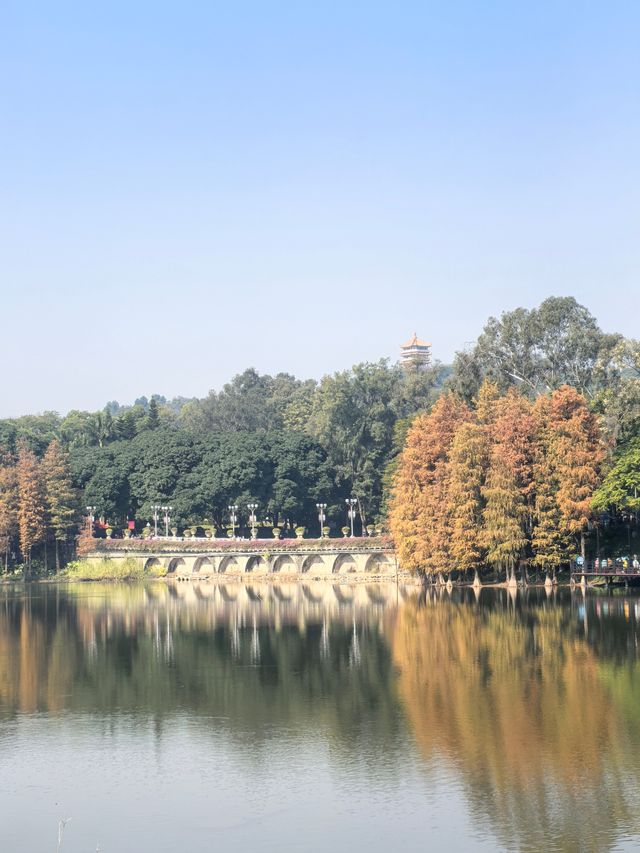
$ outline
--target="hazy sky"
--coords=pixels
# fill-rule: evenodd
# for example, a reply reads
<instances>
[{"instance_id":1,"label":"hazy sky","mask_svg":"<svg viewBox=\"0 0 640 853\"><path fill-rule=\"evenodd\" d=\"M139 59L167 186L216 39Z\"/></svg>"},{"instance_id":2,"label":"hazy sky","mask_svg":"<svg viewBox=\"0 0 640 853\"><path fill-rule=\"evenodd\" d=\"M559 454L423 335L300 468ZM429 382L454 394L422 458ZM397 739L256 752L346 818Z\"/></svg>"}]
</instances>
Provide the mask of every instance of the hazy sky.
<instances>
[{"instance_id":1,"label":"hazy sky","mask_svg":"<svg viewBox=\"0 0 640 853\"><path fill-rule=\"evenodd\" d=\"M360 361L392 356L413 330L432 342L434 355L444 361L478 335L487 317L520 305L533 306L549 295L573 294L597 316L603 329L640 337L640 113L639 2L444 2L188 2L39 2L3 0L0 10L0 334L4 364L0 416L53 409L96 408L114 398L124 404L143 394L202 396L246 367L317 377Z\"/></svg>"}]
</instances>

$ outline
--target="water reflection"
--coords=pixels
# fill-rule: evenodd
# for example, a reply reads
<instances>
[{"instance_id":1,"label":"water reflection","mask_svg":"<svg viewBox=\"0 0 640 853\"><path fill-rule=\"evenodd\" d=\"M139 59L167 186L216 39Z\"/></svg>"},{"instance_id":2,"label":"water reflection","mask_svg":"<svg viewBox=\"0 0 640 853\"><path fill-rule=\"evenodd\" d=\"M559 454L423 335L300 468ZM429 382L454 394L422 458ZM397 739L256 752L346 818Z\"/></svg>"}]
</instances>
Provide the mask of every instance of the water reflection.
<instances>
[{"instance_id":1,"label":"water reflection","mask_svg":"<svg viewBox=\"0 0 640 853\"><path fill-rule=\"evenodd\" d=\"M390 609L395 609L400 596L397 586L257 585L231 584L227 586L160 583L148 586L77 585L66 590L32 586L21 592L6 591L0 617L0 718L22 713L71 711L78 712L152 714L159 721L181 710L220 721L260 739L271 725L308 725L308 718L335 734L374 727L383 743L394 733L388 718L398 715L385 628ZM314 698L330 695L336 702L314 704Z\"/></svg>"},{"instance_id":2,"label":"water reflection","mask_svg":"<svg viewBox=\"0 0 640 853\"><path fill-rule=\"evenodd\" d=\"M382 817L370 802L375 785L384 790L387 824L412 801L412 813L424 821L448 799L473 828L464 830L466 849L485 844L523 850L603 850L637 843L640 820L640 685L638 669L640 598L553 590L421 591L394 585L262 584L156 584L145 586L4 587L0 592L0 737L6 744L34 713L37 729L56 734L66 719L90 721L95 732L106 722L135 727L151 719L160 749L175 742L176 720L198 727L200 748L219 758L221 732L247 756L240 774L258 773L257 756L293 761L297 751L330 745L328 762L349 780L349 808L369 823ZM407 849L421 849L426 838L436 850L450 843L454 829L429 823L429 829L402 818ZM82 765L87 756L71 752L64 759ZM181 831L187 849L201 849ZM181 813L188 814L190 800L185 796Z\"/></svg>"},{"instance_id":3,"label":"water reflection","mask_svg":"<svg viewBox=\"0 0 640 853\"><path fill-rule=\"evenodd\" d=\"M399 692L423 757L445 756L462 777L477 818L488 819L505 846L531 849L604 850L619 836L637 830L640 700L637 658L638 600L572 597L568 592L525 591L460 592L443 603L443 593L430 593L419 603L409 603L400 611L392 632L393 657L399 671Z\"/></svg>"}]
</instances>

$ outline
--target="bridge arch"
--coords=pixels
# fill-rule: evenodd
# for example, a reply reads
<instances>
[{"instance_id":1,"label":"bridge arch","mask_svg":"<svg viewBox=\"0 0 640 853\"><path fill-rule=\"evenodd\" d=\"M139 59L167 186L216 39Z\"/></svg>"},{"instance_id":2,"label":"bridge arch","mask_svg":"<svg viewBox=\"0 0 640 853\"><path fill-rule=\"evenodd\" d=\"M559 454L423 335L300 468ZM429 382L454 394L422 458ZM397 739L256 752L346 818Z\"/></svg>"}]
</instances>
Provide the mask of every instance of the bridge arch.
<instances>
[{"instance_id":1,"label":"bridge arch","mask_svg":"<svg viewBox=\"0 0 640 853\"><path fill-rule=\"evenodd\" d=\"M155 557L150 557L145 561L144 566L144 572L150 572L159 573L164 567L162 562L159 558Z\"/></svg>"},{"instance_id":2,"label":"bridge arch","mask_svg":"<svg viewBox=\"0 0 640 853\"><path fill-rule=\"evenodd\" d=\"M309 555L304 558L302 565L302 573L308 573L314 575L330 574L330 570L322 555L313 554L315 555Z\"/></svg>"},{"instance_id":3,"label":"bridge arch","mask_svg":"<svg viewBox=\"0 0 640 853\"><path fill-rule=\"evenodd\" d=\"M274 558L272 572L279 572L282 574L292 574L298 572L298 567L293 557L287 554L283 555Z\"/></svg>"},{"instance_id":4,"label":"bridge arch","mask_svg":"<svg viewBox=\"0 0 640 853\"><path fill-rule=\"evenodd\" d=\"M175 557L170 560L167 569L167 574L174 574L179 572L183 572L186 568L186 562L184 558L180 557Z\"/></svg>"},{"instance_id":5,"label":"bridge arch","mask_svg":"<svg viewBox=\"0 0 640 853\"><path fill-rule=\"evenodd\" d=\"M395 573L395 564L392 558L388 554L378 553L370 555L365 564L365 572L372 574L391 574Z\"/></svg>"},{"instance_id":6,"label":"bridge arch","mask_svg":"<svg viewBox=\"0 0 640 853\"><path fill-rule=\"evenodd\" d=\"M221 559L217 572L232 575L242 574L242 567L235 556L226 556Z\"/></svg>"},{"instance_id":7,"label":"bridge arch","mask_svg":"<svg viewBox=\"0 0 640 853\"><path fill-rule=\"evenodd\" d=\"M269 572L269 563L268 558L266 559L261 555L252 555L246 559L245 572L257 574L264 574Z\"/></svg>"},{"instance_id":8,"label":"bridge arch","mask_svg":"<svg viewBox=\"0 0 640 853\"><path fill-rule=\"evenodd\" d=\"M334 574L339 573L344 574L357 572L357 566L355 558L349 553L341 554L335 559L332 570Z\"/></svg>"},{"instance_id":9,"label":"bridge arch","mask_svg":"<svg viewBox=\"0 0 640 853\"><path fill-rule=\"evenodd\" d=\"M199 573L203 575L213 574L215 570L213 559L209 556L204 556L196 559L193 566L193 573Z\"/></svg>"}]
</instances>

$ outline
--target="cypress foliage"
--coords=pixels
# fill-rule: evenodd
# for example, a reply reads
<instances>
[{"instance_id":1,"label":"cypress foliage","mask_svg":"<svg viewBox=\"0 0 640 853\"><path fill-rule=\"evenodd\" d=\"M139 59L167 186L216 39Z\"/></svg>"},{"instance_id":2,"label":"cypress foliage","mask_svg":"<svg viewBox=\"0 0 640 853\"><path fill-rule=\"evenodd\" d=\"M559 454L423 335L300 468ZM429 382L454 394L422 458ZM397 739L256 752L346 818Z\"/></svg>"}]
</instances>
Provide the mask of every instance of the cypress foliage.
<instances>
[{"instance_id":1,"label":"cypress foliage","mask_svg":"<svg viewBox=\"0 0 640 853\"><path fill-rule=\"evenodd\" d=\"M46 530L46 509L40 468L36 455L23 443L19 448L16 469L18 502L17 503L17 512L19 531L20 549L29 571L31 565L32 547L44 541Z\"/></svg>"},{"instance_id":2,"label":"cypress foliage","mask_svg":"<svg viewBox=\"0 0 640 853\"><path fill-rule=\"evenodd\" d=\"M483 501L482 492L488 452L486 431L478 424L470 422L461 424L456 433L452 445L449 466L449 483L448 500L451 523L450 550L454 566L464 572L473 572L476 578L484 563L484 550L481 540L481 530L483 514Z\"/></svg>"},{"instance_id":3,"label":"cypress foliage","mask_svg":"<svg viewBox=\"0 0 640 853\"><path fill-rule=\"evenodd\" d=\"M523 527L526 516L524 500L513 472L499 445L493 445L485 484L481 491L486 503L483 513L483 522L482 541L487 551L487 562L499 571L505 571L507 582L514 578L517 561L527 543Z\"/></svg>"},{"instance_id":4,"label":"cypress foliage","mask_svg":"<svg viewBox=\"0 0 640 853\"><path fill-rule=\"evenodd\" d=\"M56 571L60 570L60 543L65 543L75 528L77 521L77 498L72 482L67 455L57 440L53 440L48 447L41 464L45 499L49 523L54 538L55 548Z\"/></svg>"},{"instance_id":5,"label":"cypress foliage","mask_svg":"<svg viewBox=\"0 0 640 853\"><path fill-rule=\"evenodd\" d=\"M4 570L7 571L9 555L12 544L17 538L18 530L17 501L17 483L15 467L10 464L2 464L0 468L0 544L4 557Z\"/></svg>"},{"instance_id":6,"label":"cypress foliage","mask_svg":"<svg viewBox=\"0 0 640 853\"><path fill-rule=\"evenodd\" d=\"M557 499L564 526L569 533L579 536L581 555L585 556L584 531L593 517L592 499L601 479L601 470L605 455L605 447L601 437L596 418L588 409L585 398L573 388L565 385L555 391L551 396L549 410L549 425L553 447L552 457L556 460L558 489Z\"/></svg>"},{"instance_id":7,"label":"cypress foliage","mask_svg":"<svg viewBox=\"0 0 640 853\"><path fill-rule=\"evenodd\" d=\"M557 450L549 424L550 397L540 397L535 403L536 433L534 470L534 524L532 535L533 563L544 571L551 571L553 575L562 563L570 558L571 540L565 527L558 502L559 482L559 465L555 454Z\"/></svg>"},{"instance_id":8,"label":"cypress foliage","mask_svg":"<svg viewBox=\"0 0 640 853\"><path fill-rule=\"evenodd\" d=\"M451 558L449 546L450 530L450 516L447 496L448 456L457 427L472 416L468 407L452 394L446 394L437 399L431 412L417 417L408 432L406 446L400 457L390 504L389 524L398 548L400 561L408 569L425 571L431 575L451 570Z\"/></svg>"}]
</instances>

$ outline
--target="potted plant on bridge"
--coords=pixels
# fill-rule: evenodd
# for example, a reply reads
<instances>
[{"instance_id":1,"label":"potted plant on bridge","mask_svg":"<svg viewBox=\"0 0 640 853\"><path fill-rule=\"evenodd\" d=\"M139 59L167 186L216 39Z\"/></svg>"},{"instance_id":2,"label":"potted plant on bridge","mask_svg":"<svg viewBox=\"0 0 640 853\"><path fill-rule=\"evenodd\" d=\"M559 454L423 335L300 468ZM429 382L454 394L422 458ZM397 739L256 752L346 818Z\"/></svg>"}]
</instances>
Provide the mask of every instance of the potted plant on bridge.
<instances>
[{"instance_id":1,"label":"potted plant on bridge","mask_svg":"<svg viewBox=\"0 0 640 853\"><path fill-rule=\"evenodd\" d=\"M272 532L274 539L279 539L280 537L281 529L278 527L272 527Z\"/></svg>"},{"instance_id":2,"label":"potted plant on bridge","mask_svg":"<svg viewBox=\"0 0 640 853\"><path fill-rule=\"evenodd\" d=\"M344 538L348 537L348 536L350 532L350 528L347 526L342 526L341 530L343 537Z\"/></svg>"},{"instance_id":3,"label":"potted plant on bridge","mask_svg":"<svg viewBox=\"0 0 640 853\"><path fill-rule=\"evenodd\" d=\"M306 531L306 527L302 526L299 526L295 528L295 532L297 539L303 539Z\"/></svg>"}]
</instances>

